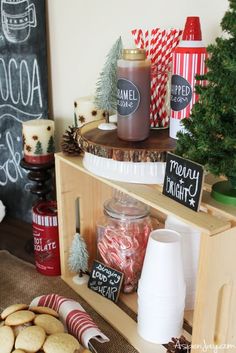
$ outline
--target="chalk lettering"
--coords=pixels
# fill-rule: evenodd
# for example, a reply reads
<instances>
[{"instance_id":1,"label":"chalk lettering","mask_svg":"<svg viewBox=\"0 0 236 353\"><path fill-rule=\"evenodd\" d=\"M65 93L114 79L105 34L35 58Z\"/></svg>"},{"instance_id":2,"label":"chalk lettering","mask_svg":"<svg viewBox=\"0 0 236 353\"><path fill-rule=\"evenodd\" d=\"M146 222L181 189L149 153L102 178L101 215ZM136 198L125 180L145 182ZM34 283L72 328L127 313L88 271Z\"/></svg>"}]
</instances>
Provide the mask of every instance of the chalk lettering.
<instances>
[{"instance_id":1,"label":"chalk lettering","mask_svg":"<svg viewBox=\"0 0 236 353\"><path fill-rule=\"evenodd\" d=\"M189 189L182 186L177 182L177 183L170 179L172 178L168 177L167 176L166 183L166 191L169 195L170 194L180 200L187 201L188 193L189 193Z\"/></svg>"},{"instance_id":2,"label":"chalk lettering","mask_svg":"<svg viewBox=\"0 0 236 353\"><path fill-rule=\"evenodd\" d=\"M28 61L24 60L18 61L14 58L10 58L8 61L0 57L0 97L4 102L8 102L14 104L20 103L24 106L32 106L37 103L41 109L42 107L42 95L40 81L39 69L38 62L35 57L33 61L29 59Z\"/></svg>"},{"instance_id":3,"label":"chalk lettering","mask_svg":"<svg viewBox=\"0 0 236 353\"><path fill-rule=\"evenodd\" d=\"M6 146L9 151L10 155L10 157L1 165L0 166L0 186L4 186L7 185L8 181L15 183L19 178L23 178L22 171L20 167L20 163L21 157L20 153L15 151L13 140L10 131L7 131L6 136Z\"/></svg>"},{"instance_id":4,"label":"chalk lettering","mask_svg":"<svg viewBox=\"0 0 236 353\"><path fill-rule=\"evenodd\" d=\"M118 88L117 92L117 96L119 99L126 100L132 100L137 101L138 99L137 94L136 96L136 91L134 90L124 89L120 89Z\"/></svg>"},{"instance_id":5,"label":"chalk lettering","mask_svg":"<svg viewBox=\"0 0 236 353\"><path fill-rule=\"evenodd\" d=\"M175 154L168 153L166 163L166 170L163 189L163 193L168 196L190 208L196 211L198 210L200 199L203 179L204 173L204 168L200 165L191 161L185 159L174 155Z\"/></svg>"},{"instance_id":6,"label":"chalk lettering","mask_svg":"<svg viewBox=\"0 0 236 353\"><path fill-rule=\"evenodd\" d=\"M88 286L90 288L97 292L103 296L115 302L118 298L123 278L123 274L120 272L101 263L97 261L94 261L92 270L91 271Z\"/></svg>"}]
</instances>

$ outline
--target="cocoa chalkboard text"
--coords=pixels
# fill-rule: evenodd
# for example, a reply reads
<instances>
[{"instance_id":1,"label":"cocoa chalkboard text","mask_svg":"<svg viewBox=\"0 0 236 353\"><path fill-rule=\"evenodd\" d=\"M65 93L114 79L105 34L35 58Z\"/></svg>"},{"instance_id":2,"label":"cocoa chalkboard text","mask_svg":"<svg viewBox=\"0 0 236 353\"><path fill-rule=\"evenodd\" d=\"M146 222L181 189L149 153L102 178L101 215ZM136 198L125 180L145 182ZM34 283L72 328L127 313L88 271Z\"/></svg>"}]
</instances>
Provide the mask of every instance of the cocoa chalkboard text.
<instances>
[{"instance_id":1,"label":"cocoa chalkboard text","mask_svg":"<svg viewBox=\"0 0 236 353\"><path fill-rule=\"evenodd\" d=\"M122 284L123 278L123 273L120 272L96 260L94 260L88 283L88 288L89 288L110 300L116 302L119 296L120 290Z\"/></svg>"},{"instance_id":2,"label":"cocoa chalkboard text","mask_svg":"<svg viewBox=\"0 0 236 353\"><path fill-rule=\"evenodd\" d=\"M201 199L203 182L204 176L204 167L201 165L168 152L166 163L166 170L165 174L163 190L163 194L178 202L195 211L198 211L199 209Z\"/></svg>"}]
</instances>

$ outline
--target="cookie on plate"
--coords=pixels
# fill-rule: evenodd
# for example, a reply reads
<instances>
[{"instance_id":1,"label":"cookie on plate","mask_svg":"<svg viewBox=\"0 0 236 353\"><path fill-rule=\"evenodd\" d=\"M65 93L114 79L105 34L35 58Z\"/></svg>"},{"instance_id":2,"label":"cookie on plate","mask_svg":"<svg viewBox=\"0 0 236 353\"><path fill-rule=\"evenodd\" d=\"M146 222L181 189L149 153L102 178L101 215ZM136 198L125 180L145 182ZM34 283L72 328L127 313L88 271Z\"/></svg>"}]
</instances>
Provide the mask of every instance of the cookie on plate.
<instances>
[{"instance_id":1,"label":"cookie on plate","mask_svg":"<svg viewBox=\"0 0 236 353\"><path fill-rule=\"evenodd\" d=\"M48 314L58 318L59 316L59 315L55 310L48 307L40 306L32 306L28 309L30 310L37 314Z\"/></svg>"},{"instance_id":2,"label":"cookie on plate","mask_svg":"<svg viewBox=\"0 0 236 353\"><path fill-rule=\"evenodd\" d=\"M80 348L80 345L76 338L75 339L72 335L65 333L56 333L58 334L53 334L47 337L47 338L43 346L44 352L47 353L73 353Z\"/></svg>"},{"instance_id":3,"label":"cookie on plate","mask_svg":"<svg viewBox=\"0 0 236 353\"><path fill-rule=\"evenodd\" d=\"M18 335L15 342L15 348L18 349L29 352L37 352L43 345L46 337L46 333L45 332L41 327L37 326L30 326L21 331Z\"/></svg>"},{"instance_id":4,"label":"cookie on plate","mask_svg":"<svg viewBox=\"0 0 236 353\"><path fill-rule=\"evenodd\" d=\"M15 350L11 352L13 353L26 353L26 352L20 349L15 349Z\"/></svg>"},{"instance_id":5,"label":"cookie on plate","mask_svg":"<svg viewBox=\"0 0 236 353\"><path fill-rule=\"evenodd\" d=\"M2 313L1 312L1 317L3 320L9 315L17 311L27 309L28 307L28 305L19 303L20 304L14 304L4 309Z\"/></svg>"},{"instance_id":6,"label":"cookie on plate","mask_svg":"<svg viewBox=\"0 0 236 353\"><path fill-rule=\"evenodd\" d=\"M0 327L0 339L1 347L0 349L1 353L11 353L12 349L14 345L14 334L12 328L8 326L4 326Z\"/></svg>"},{"instance_id":7,"label":"cookie on plate","mask_svg":"<svg viewBox=\"0 0 236 353\"><path fill-rule=\"evenodd\" d=\"M63 325L61 321L60 321L56 318L50 315L46 314L40 314L36 316L34 320L34 324L43 328L45 331L47 335L58 333L62 333L65 332L64 326Z\"/></svg>"},{"instance_id":8,"label":"cookie on plate","mask_svg":"<svg viewBox=\"0 0 236 353\"><path fill-rule=\"evenodd\" d=\"M21 325L34 320L35 316L36 315L32 312L28 310L19 310L7 316L5 320L5 325L12 326L14 326Z\"/></svg>"}]
</instances>

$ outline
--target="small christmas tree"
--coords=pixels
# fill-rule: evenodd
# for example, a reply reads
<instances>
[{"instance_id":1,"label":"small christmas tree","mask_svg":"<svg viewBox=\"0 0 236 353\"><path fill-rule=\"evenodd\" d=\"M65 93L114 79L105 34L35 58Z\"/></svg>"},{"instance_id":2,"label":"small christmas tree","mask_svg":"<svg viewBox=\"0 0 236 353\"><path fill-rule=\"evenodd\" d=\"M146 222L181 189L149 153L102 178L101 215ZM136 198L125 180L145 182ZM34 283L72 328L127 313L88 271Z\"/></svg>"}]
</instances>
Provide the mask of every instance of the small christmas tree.
<instances>
[{"instance_id":1,"label":"small christmas tree","mask_svg":"<svg viewBox=\"0 0 236 353\"><path fill-rule=\"evenodd\" d=\"M70 270L77 273L78 275L73 278L74 282L78 283L79 284L84 283L87 279L82 275L86 273L86 272L88 268L88 253L87 249L86 244L82 236L78 233L77 232L74 236L70 250L69 259L68 258L68 263Z\"/></svg>"},{"instance_id":2,"label":"small christmas tree","mask_svg":"<svg viewBox=\"0 0 236 353\"><path fill-rule=\"evenodd\" d=\"M236 86L236 0L229 0L229 9L225 14L221 23L222 30L225 32L224 36L217 38L215 44L208 46L207 50L209 54L209 58L206 63L208 68L207 74L199 78L199 79L208 81L208 85L204 87L199 85L195 88L199 96L199 100L194 106L190 118L183 120L184 131L177 134L178 138L176 153L190 159L205 165L206 169L215 175L224 175L228 178L230 182L218 185L215 189L221 189L220 194L227 194L236 197L236 104L235 102ZM215 193L213 185L213 196L220 201L228 203L232 203L224 196L218 198ZM236 198L233 204L236 204Z\"/></svg>"},{"instance_id":3,"label":"small christmas tree","mask_svg":"<svg viewBox=\"0 0 236 353\"><path fill-rule=\"evenodd\" d=\"M117 60L121 58L122 50L123 46L121 37L119 37L107 55L107 59L96 85L95 102L95 106L99 109L106 111L106 118L108 122L109 114L110 112L116 110L117 106Z\"/></svg>"},{"instance_id":4,"label":"small christmas tree","mask_svg":"<svg viewBox=\"0 0 236 353\"><path fill-rule=\"evenodd\" d=\"M39 155L43 154L43 152L42 145L40 141L37 141L35 149L35 152L34 153Z\"/></svg>"},{"instance_id":5,"label":"small christmas tree","mask_svg":"<svg viewBox=\"0 0 236 353\"><path fill-rule=\"evenodd\" d=\"M48 142L47 153L53 153L55 150L54 140L53 136L51 136Z\"/></svg>"}]
</instances>

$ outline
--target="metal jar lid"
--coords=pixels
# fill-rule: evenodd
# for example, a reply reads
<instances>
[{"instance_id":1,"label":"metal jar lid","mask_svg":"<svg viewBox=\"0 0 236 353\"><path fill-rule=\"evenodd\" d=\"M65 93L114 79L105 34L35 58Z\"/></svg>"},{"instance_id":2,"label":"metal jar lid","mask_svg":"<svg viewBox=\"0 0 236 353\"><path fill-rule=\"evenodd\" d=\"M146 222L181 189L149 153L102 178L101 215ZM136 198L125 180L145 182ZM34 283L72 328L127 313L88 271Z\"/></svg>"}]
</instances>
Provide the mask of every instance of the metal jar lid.
<instances>
[{"instance_id":1,"label":"metal jar lid","mask_svg":"<svg viewBox=\"0 0 236 353\"><path fill-rule=\"evenodd\" d=\"M122 56L123 59L126 60L145 60L146 58L146 53L145 49L140 49L137 48L133 49L123 49Z\"/></svg>"}]
</instances>

